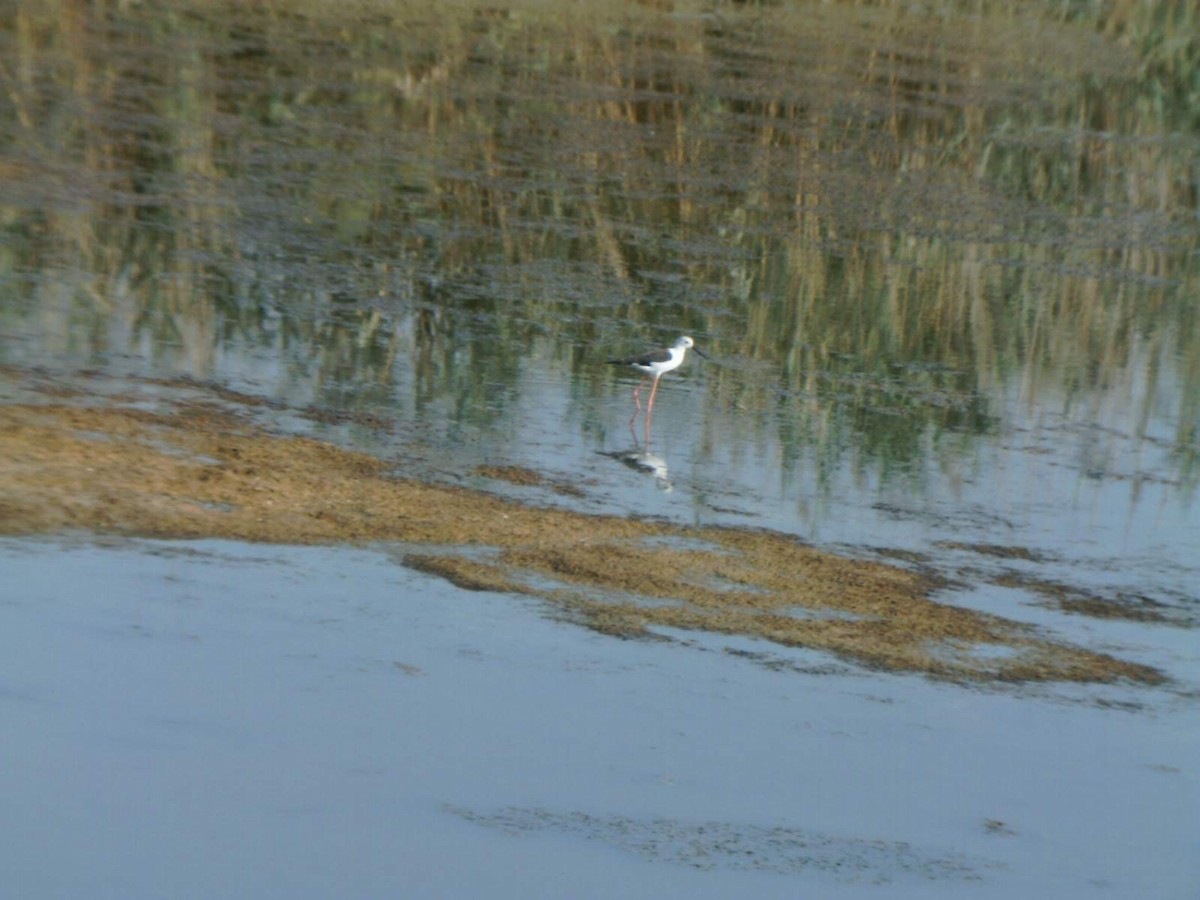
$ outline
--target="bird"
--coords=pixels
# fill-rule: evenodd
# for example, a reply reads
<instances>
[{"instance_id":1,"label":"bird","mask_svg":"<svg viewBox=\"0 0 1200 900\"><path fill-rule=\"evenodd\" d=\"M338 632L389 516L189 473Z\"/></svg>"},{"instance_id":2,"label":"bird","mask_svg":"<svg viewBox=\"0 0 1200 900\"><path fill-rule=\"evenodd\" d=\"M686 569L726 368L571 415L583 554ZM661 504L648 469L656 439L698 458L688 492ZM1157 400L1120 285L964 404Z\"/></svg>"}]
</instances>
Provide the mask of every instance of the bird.
<instances>
[{"instance_id":1,"label":"bird","mask_svg":"<svg viewBox=\"0 0 1200 900\"><path fill-rule=\"evenodd\" d=\"M635 411L630 421L631 429L640 409L640 393L646 381L653 375L654 381L646 412L646 428L648 433L650 418L659 381L662 375L680 366L683 362L688 349L693 349L699 355L707 359L707 355L695 347L693 337L681 335L671 347L653 350L639 355L607 360L607 364L629 366L645 374L634 391Z\"/></svg>"}]
</instances>

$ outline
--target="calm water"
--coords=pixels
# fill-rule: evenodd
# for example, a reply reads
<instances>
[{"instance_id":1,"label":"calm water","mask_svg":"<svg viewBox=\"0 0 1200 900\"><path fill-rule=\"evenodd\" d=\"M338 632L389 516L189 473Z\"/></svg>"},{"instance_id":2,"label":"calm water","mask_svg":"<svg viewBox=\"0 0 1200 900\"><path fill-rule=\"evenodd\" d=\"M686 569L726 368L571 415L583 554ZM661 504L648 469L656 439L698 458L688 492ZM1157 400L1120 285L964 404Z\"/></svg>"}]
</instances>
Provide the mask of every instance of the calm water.
<instances>
[{"instance_id":1,"label":"calm water","mask_svg":"<svg viewBox=\"0 0 1200 900\"><path fill-rule=\"evenodd\" d=\"M495 895L788 896L813 885L830 896L1195 896L1199 660L1192 626L1200 613L1200 122L1188 94L1195 72L1163 56L1191 26L1140 44L1137 28L1030 18L1026 6L873 9L826 5L446 5L433 12L397 4L102 4L51 2L0 5L0 399L22 396L23 369L128 399L228 388L267 398L263 422L397 460L397 470L592 510L770 527L848 552L927 565L957 581L944 596L1164 670L1169 686L977 691L875 672L735 638L680 634L667 643L616 641L552 619L523 599L461 590L398 565L387 549L251 548L220 543L101 545L15 540L0 545L3 749L6 867L27 896L284 896ZM627 427L634 379L603 362L686 333L709 353L663 379L650 441ZM1051 608L1021 579L1166 612L1169 623L1099 620ZM531 467L585 489L582 499L490 481L474 471L482 463Z\"/></svg>"},{"instance_id":2,"label":"calm water","mask_svg":"<svg viewBox=\"0 0 1200 900\"><path fill-rule=\"evenodd\" d=\"M6 731L0 746L0 855L9 892L21 897L329 898L334 897L500 898L826 897L844 900L883 898L1141 897L1192 900L1200 874L1195 848L1199 738L1195 705L1134 689L1102 688L1105 703L1063 702L1095 694L1072 688L1048 701L830 665L828 657L725 636L688 635L678 642L617 641L546 616L533 603L507 595L462 591L369 549L254 547L218 541L82 543L0 540L0 564L14 586L0 605L0 711ZM821 667L819 678L789 669L789 664Z\"/></svg>"},{"instance_id":3,"label":"calm water","mask_svg":"<svg viewBox=\"0 0 1200 900\"><path fill-rule=\"evenodd\" d=\"M303 407L383 415L384 427L316 428L328 438L460 480L479 462L521 464L587 483L593 507L772 526L823 542L917 550L956 565L937 545L945 539L1029 547L1076 582L1194 606L1200 526L1196 495L1200 408L1197 187L1200 146L1186 103L1172 106L1133 52L1079 26L969 17L948 24L888 11L787 7L673 14L621 7L568 16L545 10L460 10L436 20L385 4L330 31L318 6L289 16L182 3L106 15L19 3L5 18L2 55L12 60L0 146L0 362L106 375L186 375ZM714 361L695 360L664 382L649 448L626 428L633 380L602 361L691 333Z\"/></svg>"}]
</instances>

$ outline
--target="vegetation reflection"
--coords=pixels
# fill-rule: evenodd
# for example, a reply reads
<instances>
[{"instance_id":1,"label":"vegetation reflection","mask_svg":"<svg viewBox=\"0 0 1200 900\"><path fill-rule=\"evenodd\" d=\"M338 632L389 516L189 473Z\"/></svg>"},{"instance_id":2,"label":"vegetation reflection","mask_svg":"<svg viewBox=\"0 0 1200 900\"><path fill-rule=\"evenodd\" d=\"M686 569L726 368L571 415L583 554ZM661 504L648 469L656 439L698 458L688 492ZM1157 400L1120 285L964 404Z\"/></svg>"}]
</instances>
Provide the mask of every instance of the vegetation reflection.
<instances>
[{"instance_id":1,"label":"vegetation reflection","mask_svg":"<svg viewBox=\"0 0 1200 900\"><path fill-rule=\"evenodd\" d=\"M131 351L208 378L267 353L282 363L285 390L352 407L386 404L400 366L412 366L413 405L443 404L463 420L501 418L522 357L536 341L554 339L581 384L608 377L585 348L690 333L737 366L711 369L711 396L790 447L811 446L821 459L852 446L866 459L901 468L939 437L987 434L1007 397L1095 411L1112 395L1126 397L1139 435L1156 416L1172 423L1174 477L1195 485L1200 411L1200 337L1197 333L1198 14L1185 2L1034 6L1010 0L983 3L743 4L455 4L271 2L249 6L215 0L85 6L64 2L19 3L4 16L0 151L0 322L38 349L86 364Z\"/></svg>"}]
</instances>

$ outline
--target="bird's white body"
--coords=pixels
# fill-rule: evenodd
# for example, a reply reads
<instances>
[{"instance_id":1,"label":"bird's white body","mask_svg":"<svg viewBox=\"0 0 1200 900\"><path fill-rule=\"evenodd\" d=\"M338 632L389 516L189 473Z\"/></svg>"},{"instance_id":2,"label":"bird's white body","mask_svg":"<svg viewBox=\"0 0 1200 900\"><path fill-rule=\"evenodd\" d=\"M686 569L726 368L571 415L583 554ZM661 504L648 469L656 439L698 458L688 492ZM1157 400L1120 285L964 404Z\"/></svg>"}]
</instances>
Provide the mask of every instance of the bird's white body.
<instances>
[{"instance_id":1,"label":"bird's white body","mask_svg":"<svg viewBox=\"0 0 1200 900\"><path fill-rule=\"evenodd\" d=\"M628 365L656 378L679 367L683 363L687 350L694 347L694 340L688 336L681 336L671 347L649 352L640 356L627 358L618 362Z\"/></svg>"},{"instance_id":2,"label":"bird's white body","mask_svg":"<svg viewBox=\"0 0 1200 900\"><path fill-rule=\"evenodd\" d=\"M689 336L681 336L671 347L655 350L639 355L607 361L611 364L628 366L643 372L645 376L634 391L635 411L630 421L631 427L640 409L640 392L646 380L653 377L654 381L647 409L646 429L648 440L649 424L649 417L652 410L659 380L662 375L679 367L684 361L687 350L694 348L694 340ZM697 354L705 355L697 349Z\"/></svg>"}]
</instances>

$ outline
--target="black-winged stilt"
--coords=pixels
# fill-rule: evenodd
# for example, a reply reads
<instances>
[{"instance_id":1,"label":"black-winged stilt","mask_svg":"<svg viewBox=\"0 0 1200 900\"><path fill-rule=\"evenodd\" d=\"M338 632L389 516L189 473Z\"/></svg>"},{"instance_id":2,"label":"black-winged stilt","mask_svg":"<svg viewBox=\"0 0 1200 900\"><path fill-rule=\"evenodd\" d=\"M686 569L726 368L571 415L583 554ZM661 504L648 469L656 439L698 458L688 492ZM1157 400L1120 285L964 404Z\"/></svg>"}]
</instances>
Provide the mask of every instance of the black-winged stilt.
<instances>
[{"instance_id":1,"label":"black-winged stilt","mask_svg":"<svg viewBox=\"0 0 1200 900\"><path fill-rule=\"evenodd\" d=\"M683 363L687 349L694 349L698 355L707 358L706 354L695 347L694 340L689 336L681 336L671 347L654 350L641 354L619 359L607 360L608 364L629 366L644 373L644 377L632 393L635 403L635 411L629 422L631 429L640 409L640 392L648 378L653 376L654 382L646 413L646 430L648 436L650 419L659 380L662 375L680 366Z\"/></svg>"}]
</instances>

